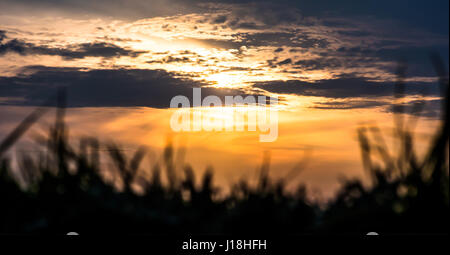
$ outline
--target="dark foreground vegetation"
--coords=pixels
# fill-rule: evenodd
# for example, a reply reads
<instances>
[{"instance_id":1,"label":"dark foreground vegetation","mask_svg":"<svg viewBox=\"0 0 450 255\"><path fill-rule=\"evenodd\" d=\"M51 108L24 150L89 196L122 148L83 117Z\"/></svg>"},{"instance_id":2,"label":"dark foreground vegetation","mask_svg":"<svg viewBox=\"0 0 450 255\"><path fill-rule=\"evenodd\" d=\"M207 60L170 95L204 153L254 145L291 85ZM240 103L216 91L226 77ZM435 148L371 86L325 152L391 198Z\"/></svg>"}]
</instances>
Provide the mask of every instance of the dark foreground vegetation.
<instances>
[{"instance_id":1,"label":"dark foreground vegetation","mask_svg":"<svg viewBox=\"0 0 450 255\"><path fill-rule=\"evenodd\" d=\"M448 233L449 215L448 136L449 127L448 106L448 77L440 59L434 56L433 61L438 74L444 97L442 124L431 139L428 152L420 159L414 151L413 123L402 114L396 114L396 136L400 149L395 154L384 144L382 132L375 127L366 127L358 130L362 157L367 173L371 176L372 184L370 188L363 187L361 180L348 180L324 209L308 200L304 187L300 186L297 192L286 192L284 179L274 180L268 176L268 165L263 163L260 177L255 186L246 181L235 184L228 196L218 196L218 190L213 183L213 171L208 171L198 180L189 166L185 166L183 174L176 171L173 148L169 145L164 151L162 163L154 166L149 177L145 175L140 163L147 153L143 147L130 155L126 154L115 144L103 143L94 138L81 138L75 147L69 143L68 133L64 121L64 93L60 93L55 124L51 127L48 136L37 139L42 148L38 157L23 153L18 156L19 176L13 175L12 158L5 153L43 113L48 108L38 108L13 131L0 145L0 233L66 233L73 230L82 233L133 233L170 234L241 233L365 233L369 231L384 233ZM401 97L404 86L401 71L396 86L396 97ZM120 178L122 189L118 189L107 179L108 173ZM142 187L142 192L135 192L134 186ZM397 104L397 112L402 113L403 107ZM103 164L105 159L114 164ZM111 168L105 173L104 168Z\"/></svg>"}]
</instances>

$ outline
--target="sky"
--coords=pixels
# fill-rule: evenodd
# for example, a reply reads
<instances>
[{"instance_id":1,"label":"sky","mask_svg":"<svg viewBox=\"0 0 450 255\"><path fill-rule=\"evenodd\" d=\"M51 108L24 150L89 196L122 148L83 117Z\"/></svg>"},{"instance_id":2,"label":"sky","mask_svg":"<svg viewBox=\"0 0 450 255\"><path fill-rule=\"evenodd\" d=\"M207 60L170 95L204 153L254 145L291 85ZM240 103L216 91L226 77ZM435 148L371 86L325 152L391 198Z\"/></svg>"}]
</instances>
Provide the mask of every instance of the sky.
<instances>
[{"instance_id":1,"label":"sky","mask_svg":"<svg viewBox=\"0 0 450 255\"><path fill-rule=\"evenodd\" d=\"M214 1L172 0L139 1L135 0L90 1L80 0L0 0L0 139L36 106L41 105L62 86L67 88L70 126L76 136L95 135L109 139L115 139L128 146L143 144L153 148L156 156L170 138L181 148L186 148L185 160L201 171L210 165L216 169L218 182L225 185L239 178L252 178L266 151L271 153L271 166L274 176L283 175L305 158L311 161L297 179L319 193L330 194L336 189L340 177L364 176L359 158L356 130L361 124L376 123L387 130L392 128L392 117L397 103L410 110L409 117L418 117L413 105L425 105L417 130L422 144L438 123L441 98L434 70L429 60L430 52L442 56L448 71L449 26L449 2L445 0L423 1L314 1L310 0L246 1L218 0ZM270 144L260 144L252 132L172 133L169 128L170 100L177 95L190 96L196 87L201 87L205 95L255 95L278 96L280 105L278 141ZM405 75L405 96L401 102L394 101L393 96L399 62L407 67Z\"/></svg>"}]
</instances>

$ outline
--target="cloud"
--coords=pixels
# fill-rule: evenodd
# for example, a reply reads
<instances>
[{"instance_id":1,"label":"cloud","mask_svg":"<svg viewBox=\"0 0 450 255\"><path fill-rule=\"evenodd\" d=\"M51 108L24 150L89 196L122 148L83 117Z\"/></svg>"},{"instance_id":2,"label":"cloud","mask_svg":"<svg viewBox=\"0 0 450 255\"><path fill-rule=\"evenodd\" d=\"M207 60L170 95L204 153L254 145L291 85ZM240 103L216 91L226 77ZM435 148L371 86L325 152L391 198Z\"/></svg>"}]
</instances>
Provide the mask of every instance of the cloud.
<instances>
[{"instance_id":1,"label":"cloud","mask_svg":"<svg viewBox=\"0 0 450 255\"><path fill-rule=\"evenodd\" d=\"M254 83L254 87L260 88L273 93L288 94L294 94L306 96L312 96L332 98L342 98L365 97L369 98L376 97L384 97L394 95L394 84L389 82L380 82L370 81L363 78L350 77L348 78L340 78L336 79L322 80L313 83L309 82L296 80L282 81L272 81L258 82ZM407 83L405 90L405 95L414 95L439 96L439 85L435 83L420 83Z\"/></svg>"},{"instance_id":2,"label":"cloud","mask_svg":"<svg viewBox=\"0 0 450 255\"><path fill-rule=\"evenodd\" d=\"M138 68L152 64L172 71L199 70L196 74L208 79L210 75L220 70L219 66L248 66L263 68L266 72L242 73L240 77L245 77L245 82L257 80L272 79L276 77L285 80L300 76L315 80L324 77L335 77L347 73L380 81L392 80L395 76L396 63L403 54L413 59L408 74L411 80L422 81L430 80L434 75L434 71L427 66L428 51L435 47L439 38L443 50L444 62L448 62L448 35L438 38L429 31L418 31L414 28L385 19L381 20L371 16L357 17L350 15L340 15L346 5L352 5L347 2L333 12L314 12L317 16L311 16L308 11L315 8L330 9L308 0L301 5L293 1L263 1L266 3L227 1L202 1L201 5L188 0L184 4L198 6L202 11L192 13L188 10L183 10L176 15L151 15L147 18L130 22L118 19L114 21L109 19L91 20L81 18L66 21L56 30L42 14L40 19L35 19L36 25L31 27L23 16L6 22L9 33L17 32L16 38L27 38L22 41L12 40L3 44L3 52L16 52L22 54L42 54L63 56L64 60L79 59L88 56L99 56L110 58L117 56L137 56L145 50L167 52L167 54L153 54L151 58L137 58L130 62L92 61L78 61L77 65L93 68L103 68L108 65L125 64ZM200 52L202 56L185 56L174 52L178 49L187 49ZM89 2L68 0L63 3L54 3L69 8L73 5L84 5L89 6ZM73 37L85 38L95 43L71 45ZM36 64L48 65L48 58L23 58ZM138 6L144 9L148 4L136 5L136 1L132 0L122 8L134 8ZM36 35L41 31L59 34L54 36ZM13 67L9 62L4 64L14 73L20 65ZM108 7L117 5L122 0L114 0ZM169 0L165 3L170 7L173 1ZM362 4L356 4L355 8L363 8ZM48 4L55 0L43 0ZM74 65L62 62L62 66ZM335 7L341 4L330 3ZM245 46L247 50L238 50ZM30 65L24 61L23 65Z\"/></svg>"},{"instance_id":3,"label":"cloud","mask_svg":"<svg viewBox=\"0 0 450 255\"><path fill-rule=\"evenodd\" d=\"M224 67L227 68L221 71L222 72L227 72L244 71L260 71L263 69L259 68L243 67L235 66L231 66L233 67Z\"/></svg>"},{"instance_id":4,"label":"cloud","mask_svg":"<svg viewBox=\"0 0 450 255\"><path fill-rule=\"evenodd\" d=\"M301 60L297 61L293 64L304 70L321 70L327 68L335 68L343 66L340 60L336 58L315 58L317 59Z\"/></svg>"},{"instance_id":5,"label":"cloud","mask_svg":"<svg viewBox=\"0 0 450 255\"><path fill-rule=\"evenodd\" d=\"M443 105L443 99L435 99L433 100L414 100L407 103L401 104L394 104L389 107L385 110L388 112L395 113L404 113L412 115L427 117L432 118L438 118L442 116L441 108Z\"/></svg>"},{"instance_id":6,"label":"cloud","mask_svg":"<svg viewBox=\"0 0 450 255\"><path fill-rule=\"evenodd\" d=\"M373 100L367 99L363 100L355 98L350 98L343 100L335 100L324 102L316 102L310 108L325 110L340 110L363 109L369 108L380 107L384 112L395 113L402 113L410 115L430 118L434 118L434 119L442 117L442 113L441 108L443 104L443 99L422 99L412 100L405 103L400 104L396 104L391 100Z\"/></svg>"},{"instance_id":7,"label":"cloud","mask_svg":"<svg viewBox=\"0 0 450 255\"><path fill-rule=\"evenodd\" d=\"M66 16L78 16L80 15L94 17L110 17L133 20L142 18L146 18L158 16L163 16L176 15L181 13L186 14L201 11L206 9L191 1L179 0L154 0L150 1L132 0L98 0L94 1L86 0L42 0L38 2L31 0L2 0L0 3L0 13L5 13L9 15L15 13L29 15L30 11L40 14L57 13L61 16L61 13Z\"/></svg>"},{"instance_id":8,"label":"cloud","mask_svg":"<svg viewBox=\"0 0 450 255\"><path fill-rule=\"evenodd\" d=\"M243 46L245 46L245 43L241 42L237 42L232 40L222 39L205 39L189 38L184 39L189 42L194 42L207 45L208 46L213 48L224 49L228 50L229 49L238 49Z\"/></svg>"},{"instance_id":9,"label":"cloud","mask_svg":"<svg viewBox=\"0 0 450 255\"><path fill-rule=\"evenodd\" d=\"M171 98L177 95L185 95L192 100L192 88L207 85L189 79L175 78L176 74L170 73L163 70L120 69L114 70L97 69L88 71L76 68L67 68L32 66L24 69L22 74L12 77L0 77L0 94L5 98L23 98L19 101L4 100L3 104L30 105L39 105L55 94L58 87L66 87L68 94L68 107L111 107L118 106L123 107L144 106L158 108L164 108L169 107ZM228 95L245 95L240 90L206 88L202 88L202 96L215 95L221 97Z\"/></svg>"},{"instance_id":10,"label":"cloud","mask_svg":"<svg viewBox=\"0 0 450 255\"><path fill-rule=\"evenodd\" d=\"M194 62L194 61L187 57L177 57L169 56L159 60L155 60L147 61L147 63L182 63L187 63Z\"/></svg>"},{"instance_id":11,"label":"cloud","mask_svg":"<svg viewBox=\"0 0 450 255\"><path fill-rule=\"evenodd\" d=\"M306 48L326 48L329 44L326 38L317 38L317 34L313 36L305 32L299 31L282 31L278 32L268 32L246 33L237 33L235 37L239 38L242 44L249 46L269 46L280 47L284 46Z\"/></svg>"},{"instance_id":12,"label":"cloud","mask_svg":"<svg viewBox=\"0 0 450 255\"><path fill-rule=\"evenodd\" d=\"M326 38L322 38L318 35L311 35L306 32L298 31L274 31L263 32L257 31L259 32L238 32L232 33L232 39L218 39L210 38L205 39L197 38L186 38L187 40L204 44L214 48L229 49L238 49L242 46L251 47L277 47L275 53L283 51L281 47L295 47L307 49L326 49L330 44ZM252 29L253 25L247 24L245 29Z\"/></svg>"},{"instance_id":13,"label":"cloud","mask_svg":"<svg viewBox=\"0 0 450 255\"><path fill-rule=\"evenodd\" d=\"M274 50L275 53L282 52L284 49L281 47L278 48Z\"/></svg>"},{"instance_id":14,"label":"cloud","mask_svg":"<svg viewBox=\"0 0 450 255\"><path fill-rule=\"evenodd\" d=\"M369 108L387 105L388 103L382 101L366 100L348 100L348 101L341 102L343 101L320 102L315 103L315 105L311 107L313 108L318 109L354 109Z\"/></svg>"},{"instance_id":15,"label":"cloud","mask_svg":"<svg viewBox=\"0 0 450 255\"><path fill-rule=\"evenodd\" d=\"M11 52L23 55L45 55L60 56L66 60L75 59L79 59L87 57L101 57L108 58L125 56L132 57L136 57L141 54L145 53L145 51L136 51L129 49L123 48L111 43L101 42L84 43L66 46L66 48L59 48L49 47L45 45L37 45L32 43L28 43L21 40L15 39L10 40L4 43L3 42L6 37L4 32L1 30L0 37L0 56L7 53Z\"/></svg>"},{"instance_id":16,"label":"cloud","mask_svg":"<svg viewBox=\"0 0 450 255\"><path fill-rule=\"evenodd\" d=\"M0 44L6 37L6 31L0 30Z\"/></svg>"},{"instance_id":17,"label":"cloud","mask_svg":"<svg viewBox=\"0 0 450 255\"><path fill-rule=\"evenodd\" d=\"M372 33L368 31L354 30L346 30L342 31L338 31L338 33L345 36L356 37L364 37L372 35Z\"/></svg>"},{"instance_id":18,"label":"cloud","mask_svg":"<svg viewBox=\"0 0 450 255\"><path fill-rule=\"evenodd\" d=\"M286 59L277 63L277 65L285 65L293 63L291 62L293 61L289 58L287 59Z\"/></svg>"},{"instance_id":19,"label":"cloud","mask_svg":"<svg viewBox=\"0 0 450 255\"><path fill-rule=\"evenodd\" d=\"M227 16L223 15L220 15L218 16L212 20L212 23L215 24L221 24L227 21Z\"/></svg>"}]
</instances>

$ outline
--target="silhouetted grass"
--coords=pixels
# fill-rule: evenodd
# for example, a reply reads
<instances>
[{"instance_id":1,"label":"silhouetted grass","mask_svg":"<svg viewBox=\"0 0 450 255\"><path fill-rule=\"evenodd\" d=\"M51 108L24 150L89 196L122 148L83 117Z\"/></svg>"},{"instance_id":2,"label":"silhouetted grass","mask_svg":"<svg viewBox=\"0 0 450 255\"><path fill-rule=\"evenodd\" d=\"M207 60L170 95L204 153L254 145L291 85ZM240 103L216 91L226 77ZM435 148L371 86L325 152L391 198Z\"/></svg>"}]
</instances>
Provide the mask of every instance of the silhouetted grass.
<instances>
[{"instance_id":1,"label":"silhouetted grass","mask_svg":"<svg viewBox=\"0 0 450 255\"><path fill-rule=\"evenodd\" d=\"M19 157L20 179L24 182L22 187L12 173L11 159L4 154L44 112L39 108L28 117L0 144L0 233L65 233L69 231L84 233L202 233L240 233L245 232L268 233L296 233L365 232L372 231L394 233L437 233L448 232L449 195L448 158L448 77L438 57L433 58L445 98L443 109L442 125L433 138L429 151L422 159L414 153L413 125L412 120L405 120L402 114L396 116L396 136L401 149L396 153L391 152L384 141L381 130L375 127L365 127L358 130L363 163L372 180L372 187L364 188L360 180L347 181L325 209L308 201L304 186L299 186L296 193L287 193L285 181L269 179L267 159L263 164L256 185L244 180L233 185L230 194L224 197L218 195L218 188L213 185L213 171L210 169L198 179L189 165L185 165L183 174L177 173L173 147L169 144L164 151L162 163L154 165L150 170L151 176L142 176L141 162L147 153L145 148L139 148L131 155L125 154L117 144L103 143L95 138L80 138L78 149L70 144L65 120L65 91L59 91L55 124L49 129L48 136L37 139L42 148L38 157L22 153ZM99 160L106 155L99 153L103 149L107 151L108 160L115 166L105 172ZM399 70L399 82L396 86L396 97L402 97L404 70ZM132 189L137 184L142 192ZM121 184L122 188L117 188L116 183Z\"/></svg>"}]
</instances>

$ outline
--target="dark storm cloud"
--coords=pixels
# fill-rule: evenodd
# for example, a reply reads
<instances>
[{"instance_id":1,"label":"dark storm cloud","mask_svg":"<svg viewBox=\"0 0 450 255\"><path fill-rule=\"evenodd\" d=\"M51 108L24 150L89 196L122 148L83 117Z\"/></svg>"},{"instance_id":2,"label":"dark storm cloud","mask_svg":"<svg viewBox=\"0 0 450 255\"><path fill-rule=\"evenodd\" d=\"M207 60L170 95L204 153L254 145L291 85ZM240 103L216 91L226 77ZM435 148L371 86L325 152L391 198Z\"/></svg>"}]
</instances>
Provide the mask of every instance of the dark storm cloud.
<instances>
[{"instance_id":1,"label":"dark storm cloud","mask_svg":"<svg viewBox=\"0 0 450 255\"><path fill-rule=\"evenodd\" d=\"M176 78L174 74L161 70L139 70L135 69L103 70L93 70L87 71L74 68L61 68L36 66L27 68L23 72L32 74L23 74L13 77L0 77L0 96L7 98L21 98L25 99L14 103L21 105L39 105L55 94L57 88L63 86L67 89L69 107L110 107L119 106L123 107L142 106L161 108L169 107L171 98L177 95L185 95L192 101L192 88L199 87L205 84L186 79ZM226 95L243 95L241 91L209 88L202 88L202 96L215 95L222 97ZM5 102L11 105L11 100Z\"/></svg>"},{"instance_id":2,"label":"dark storm cloud","mask_svg":"<svg viewBox=\"0 0 450 255\"><path fill-rule=\"evenodd\" d=\"M71 45L65 48L59 48L49 47L45 45L37 45L32 43L28 43L17 39L13 39L6 42L2 42L6 39L5 33L0 33L0 56L7 53L11 52L23 55L45 55L60 56L67 60L74 59L78 59L88 57L101 57L108 58L126 56L135 57L146 52L142 51L136 51L120 47L114 44L102 42L83 43L81 44Z\"/></svg>"},{"instance_id":3,"label":"dark storm cloud","mask_svg":"<svg viewBox=\"0 0 450 255\"><path fill-rule=\"evenodd\" d=\"M290 94L294 94L308 96L313 96L333 98L344 98L365 97L369 98L391 96L394 94L394 84L389 82L379 82L369 81L363 78L351 78L341 78L337 79L323 80L313 83L295 80L287 81L271 81L254 83L254 86L273 93ZM439 88L438 84L432 83L407 83L405 90L405 95L420 95L439 96Z\"/></svg>"}]
</instances>

